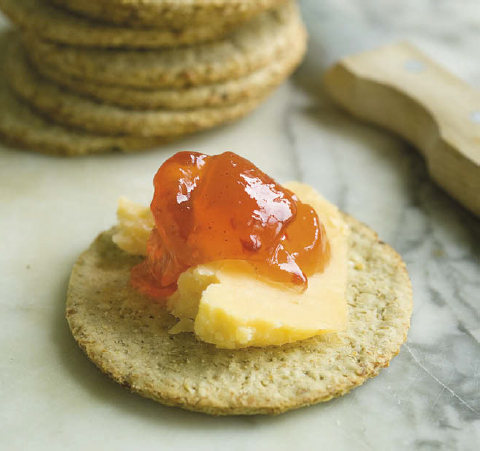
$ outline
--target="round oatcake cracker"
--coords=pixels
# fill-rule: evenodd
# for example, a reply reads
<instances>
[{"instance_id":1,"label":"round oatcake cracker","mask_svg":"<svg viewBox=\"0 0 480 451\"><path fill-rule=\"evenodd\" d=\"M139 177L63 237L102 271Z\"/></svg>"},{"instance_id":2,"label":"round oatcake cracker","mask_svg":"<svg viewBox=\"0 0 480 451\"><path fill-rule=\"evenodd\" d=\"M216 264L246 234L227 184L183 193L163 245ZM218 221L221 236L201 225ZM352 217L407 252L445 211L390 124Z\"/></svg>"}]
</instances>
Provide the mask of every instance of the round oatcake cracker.
<instances>
[{"instance_id":1,"label":"round oatcake cracker","mask_svg":"<svg viewBox=\"0 0 480 451\"><path fill-rule=\"evenodd\" d=\"M110 151L131 152L156 147L174 139L176 136L168 136L161 138L150 138L105 136L81 132L55 124L34 113L25 105L17 100L7 88L5 80L0 75L0 140L12 146L27 149L34 152L67 156L79 156L88 154L110 152Z\"/></svg>"},{"instance_id":2,"label":"round oatcake cracker","mask_svg":"<svg viewBox=\"0 0 480 451\"><path fill-rule=\"evenodd\" d=\"M265 13L238 28L223 39L215 42L168 49L145 50L111 49L90 48L57 44L38 39L35 35L25 34L24 43L30 57L39 66L48 66L53 70L99 83L137 87L157 88L166 86L179 87L217 83L242 77L273 62L281 55L288 51L292 43L305 40L306 33L297 6L290 1L279 8Z\"/></svg>"},{"instance_id":3,"label":"round oatcake cracker","mask_svg":"<svg viewBox=\"0 0 480 451\"><path fill-rule=\"evenodd\" d=\"M215 415L240 414L274 414L340 396L377 374L398 352L407 335L412 307L411 284L401 257L391 248L379 240L373 231L353 218L344 216L350 227L347 299L349 310L349 325L347 330L334 334L326 334L278 347L250 348L236 350L216 349L213 345L198 341L189 333L170 335L167 330L177 322L159 304L145 298L131 288L129 281L130 269L142 259L122 252L112 241L113 229L100 235L78 259L71 274L67 298L66 314L73 336L90 359L105 373L122 385L144 396L166 404Z\"/></svg>"},{"instance_id":4,"label":"round oatcake cracker","mask_svg":"<svg viewBox=\"0 0 480 451\"><path fill-rule=\"evenodd\" d=\"M140 0L131 0L127 2L123 0L52 0L53 3L80 14L106 22L137 27L187 27L218 22L235 24L247 20L253 16L277 5L286 0Z\"/></svg>"},{"instance_id":5,"label":"round oatcake cracker","mask_svg":"<svg viewBox=\"0 0 480 451\"><path fill-rule=\"evenodd\" d=\"M98 102L73 93L50 82L34 72L25 59L15 52L14 46L9 49L6 66L9 85L17 95L28 103L37 111L56 122L64 125L93 133L112 135L128 135L144 137L162 137L168 135L190 133L222 124L243 117L260 104L269 93L265 92L259 97L244 100L231 105L183 110L156 109L152 110L133 110Z\"/></svg>"},{"instance_id":6,"label":"round oatcake cracker","mask_svg":"<svg viewBox=\"0 0 480 451\"><path fill-rule=\"evenodd\" d=\"M105 136L76 131L53 123L34 113L23 103L17 100L8 88L4 71L0 71L0 140L14 146L28 149L35 152L67 156L79 156L87 154L115 151L129 152L152 148L172 140L176 136L167 136L160 138L123 137ZM7 42L13 37L13 33L3 32L0 36L0 67L4 67Z\"/></svg>"},{"instance_id":7,"label":"round oatcake cracker","mask_svg":"<svg viewBox=\"0 0 480 451\"><path fill-rule=\"evenodd\" d=\"M234 104L248 99L257 98L274 88L290 75L300 62L305 52L306 40L297 39L291 42L290 48L268 65L240 78L212 84L180 88L170 87L154 89L140 88L107 84L101 84L63 73L45 64L34 66L43 77L71 91L91 98L97 101L132 109L154 109L158 108L177 109L186 109L204 107L213 107ZM18 55L22 55L23 50L17 49Z\"/></svg>"},{"instance_id":8,"label":"round oatcake cracker","mask_svg":"<svg viewBox=\"0 0 480 451\"><path fill-rule=\"evenodd\" d=\"M195 44L220 38L233 29L233 24L226 22L218 21L192 26L185 24L186 28L170 28L148 29L133 28L104 23L78 15L54 6L47 0L0 0L0 8L15 24L28 31L38 38L64 44L95 47L149 48L166 47Z\"/></svg>"}]
</instances>

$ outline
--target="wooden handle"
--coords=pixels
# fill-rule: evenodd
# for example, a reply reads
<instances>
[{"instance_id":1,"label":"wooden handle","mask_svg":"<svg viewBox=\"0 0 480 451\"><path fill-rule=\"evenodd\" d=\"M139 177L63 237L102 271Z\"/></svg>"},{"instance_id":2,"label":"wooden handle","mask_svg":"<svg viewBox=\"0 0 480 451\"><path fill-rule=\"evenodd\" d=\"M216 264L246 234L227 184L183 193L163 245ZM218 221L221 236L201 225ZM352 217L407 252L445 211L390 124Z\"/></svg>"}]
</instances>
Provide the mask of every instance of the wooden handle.
<instances>
[{"instance_id":1,"label":"wooden handle","mask_svg":"<svg viewBox=\"0 0 480 451\"><path fill-rule=\"evenodd\" d=\"M429 59L416 48L408 43L400 43L345 58L328 70L324 78L325 87L332 97L347 110L360 118L384 127L402 136L420 150L426 160L431 177L448 193L480 218L480 93Z\"/></svg>"}]
</instances>

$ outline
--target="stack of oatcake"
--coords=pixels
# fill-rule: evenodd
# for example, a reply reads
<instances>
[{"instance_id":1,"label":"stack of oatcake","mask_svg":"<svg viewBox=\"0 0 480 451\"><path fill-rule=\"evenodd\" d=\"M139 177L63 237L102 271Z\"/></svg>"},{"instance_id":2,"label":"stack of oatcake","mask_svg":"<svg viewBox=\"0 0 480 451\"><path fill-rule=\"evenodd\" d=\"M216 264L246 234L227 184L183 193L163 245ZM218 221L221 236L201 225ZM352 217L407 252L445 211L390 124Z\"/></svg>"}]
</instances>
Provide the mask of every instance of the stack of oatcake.
<instances>
[{"instance_id":1,"label":"stack of oatcake","mask_svg":"<svg viewBox=\"0 0 480 451\"><path fill-rule=\"evenodd\" d=\"M4 32L0 37L0 65L6 68L0 76L7 79L0 81L0 134L11 143L43 152L74 155L112 150L131 151L155 146L180 136L242 117L262 102L298 65L305 53L306 35L295 0L0 0L0 8L22 30Z\"/></svg>"}]
</instances>

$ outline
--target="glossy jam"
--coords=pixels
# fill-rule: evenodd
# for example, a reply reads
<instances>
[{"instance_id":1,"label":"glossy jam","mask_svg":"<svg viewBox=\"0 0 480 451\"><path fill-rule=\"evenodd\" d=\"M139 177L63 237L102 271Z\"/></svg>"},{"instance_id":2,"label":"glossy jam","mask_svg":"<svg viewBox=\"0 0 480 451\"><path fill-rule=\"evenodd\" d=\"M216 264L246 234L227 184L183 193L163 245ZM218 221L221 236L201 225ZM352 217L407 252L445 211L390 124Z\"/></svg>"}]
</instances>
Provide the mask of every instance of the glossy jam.
<instances>
[{"instance_id":1,"label":"glossy jam","mask_svg":"<svg viewBox=\"0 0 480 451\"><path fill-rule=\"evenodd\" d=\"M324 229L312 207L299 201L295 194L281 186L247 160L231 152L213 156L192 152L180 152L169 159L159 169L154 179L155 191L151 206L156 226L148 241L148 257L139 265L133 268L131 281L134 287L144 294L160 300L176 291L178 276L190 267L214 261L229 259L245 260L252 264L259 276L303 290L307 287L307 277L322 269L329 258L329 246Z\"/></svg>"}]
</instances>

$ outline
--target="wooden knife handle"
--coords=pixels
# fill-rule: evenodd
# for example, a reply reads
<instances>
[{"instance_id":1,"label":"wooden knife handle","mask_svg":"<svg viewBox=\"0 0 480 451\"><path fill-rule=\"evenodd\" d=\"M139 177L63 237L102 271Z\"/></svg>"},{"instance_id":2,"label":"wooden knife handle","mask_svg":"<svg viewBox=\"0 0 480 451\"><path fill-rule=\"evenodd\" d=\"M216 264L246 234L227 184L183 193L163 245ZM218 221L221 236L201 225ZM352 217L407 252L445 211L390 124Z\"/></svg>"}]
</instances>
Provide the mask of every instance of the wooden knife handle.
<instances>
[{"instance_id":1,"label":"wooden knife handle","mask_svg":"<svg viewBox=\"0 0 480 451\"><path fill-rule=\"evenodd\" d=\"M407 43L399 43L345 58L337 63L325 73L324 82L327 91L340 105L359 118L382 126L400 135L414 145L425 157L431 177L448 193L480 218L480 93L428 58L415 47Z\"/></svg>"}]
</instances>

